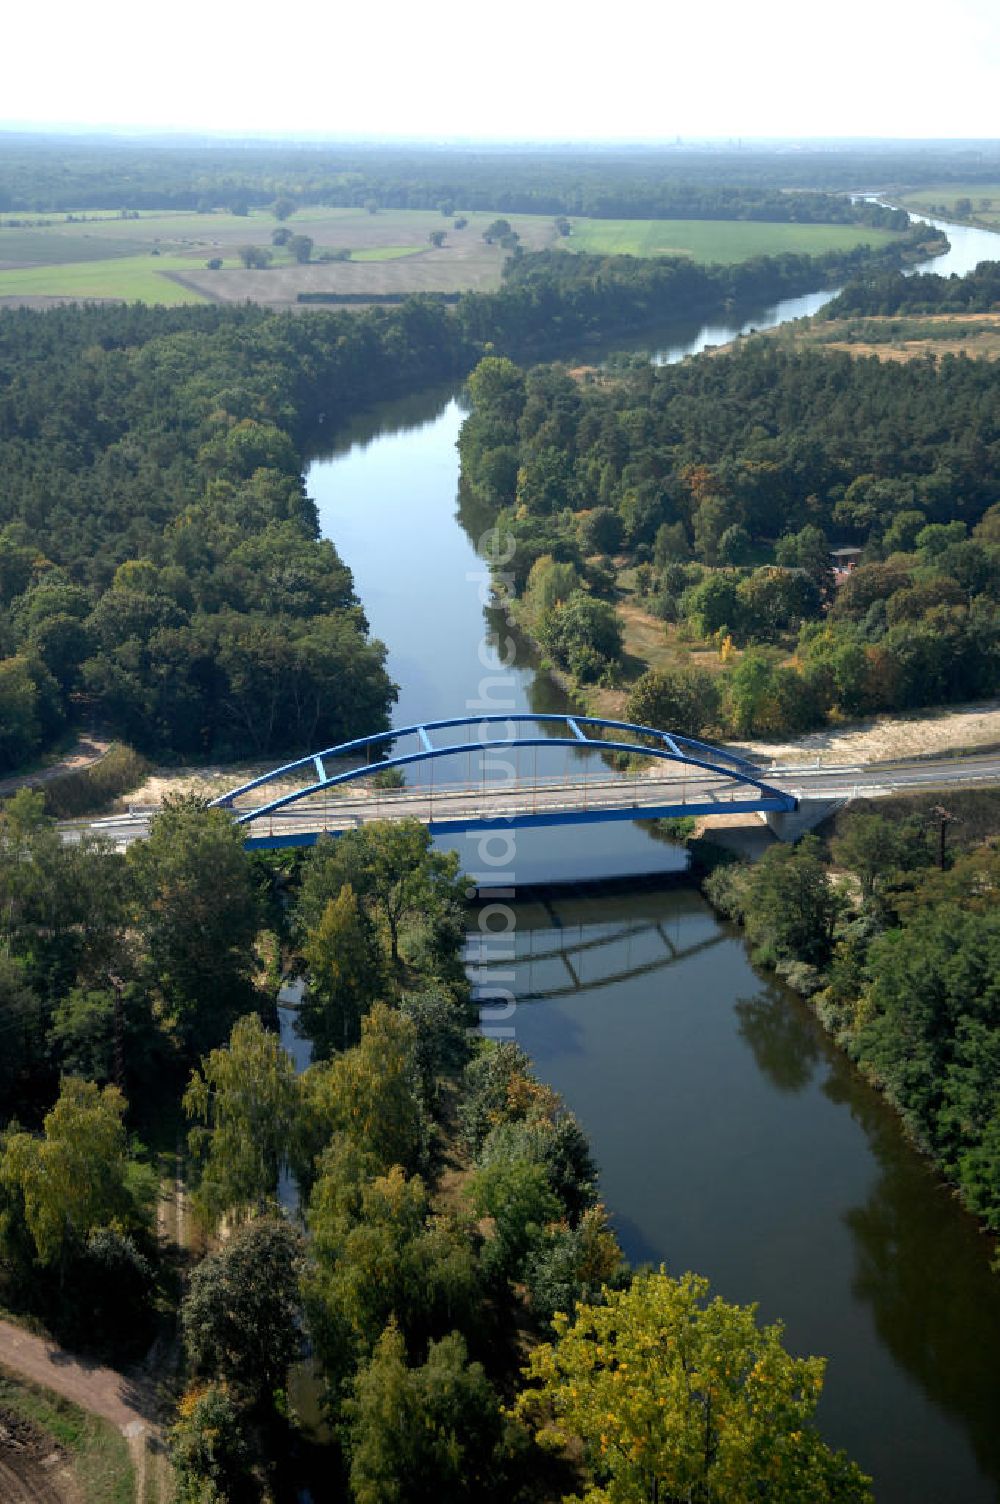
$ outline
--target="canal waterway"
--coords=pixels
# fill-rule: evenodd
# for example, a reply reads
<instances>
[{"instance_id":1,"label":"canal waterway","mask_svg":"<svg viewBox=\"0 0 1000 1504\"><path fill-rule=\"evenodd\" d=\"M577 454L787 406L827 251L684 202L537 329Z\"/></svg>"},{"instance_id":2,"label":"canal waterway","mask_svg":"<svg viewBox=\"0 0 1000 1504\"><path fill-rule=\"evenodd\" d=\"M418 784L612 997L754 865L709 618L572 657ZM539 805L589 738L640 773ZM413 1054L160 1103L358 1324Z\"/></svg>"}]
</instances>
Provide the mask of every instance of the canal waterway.
<instances>
[{"instance_id":1,"label":"canal waterway","mask_svg":"<svg viewBox=\"0 0 1000 1504\"><path fill-rule=\"evenodd\" d=\"M858 1078L795 995L754 973L738 933L720 923L683 875L684 855L636 824L516 832L513 886L585 876L609 880L600 893L513 903L512 959L474 933L469 956L518 999L504 1025L579 1115L601 1169L601 1188L630 1258L705 1273L727 1300L758 1301L764 1320L784 1319L789 1348L830 1359L819 1419L825 1435L873 1474L881 1504L986 1504L1000 1496L1000 1279L990 1274L988 1244L903 1138L895 1115ZM373 632L388 645L388 669L400 687L395 726L482 710L566 710L566 698L484 601L486 573L475 546L486 523L459 505L456 441L463 414L456 391L437 390L381 407L346 428L307 474L324 529L351 568ZM736 326L700 325L653 332L644 344L652 358L665 362L817 309L831 293L786 300ZM932 264L936 271L966 271L1000 247L989 233L946 224L953 250ZM663 881L635 892L615 885L614 876L638 872L663 874ZM472 838L456 843L465 869L482 873L482 853Z\"/></svg>"}]
</instances>

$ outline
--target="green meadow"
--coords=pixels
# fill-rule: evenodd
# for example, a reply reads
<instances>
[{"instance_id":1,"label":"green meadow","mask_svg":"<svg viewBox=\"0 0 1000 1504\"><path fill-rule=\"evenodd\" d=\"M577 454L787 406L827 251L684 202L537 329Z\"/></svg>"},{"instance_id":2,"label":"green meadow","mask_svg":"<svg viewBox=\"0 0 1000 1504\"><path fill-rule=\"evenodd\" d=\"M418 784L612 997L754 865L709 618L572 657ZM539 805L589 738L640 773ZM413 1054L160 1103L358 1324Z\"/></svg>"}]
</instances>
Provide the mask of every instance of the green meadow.
<instances>
[{"instance_id":1,"label":"green meadow","mask_svg":"<svg viewBox=\"0 0 1000 1504\"><path fill-rule=\"evenodd\" d=\"M736 221L680 220L655 221L574 219L570 236L562 241L568 250L607 255L624 254L646 257L678 254L690 256L700 262L732 263L758 256L790 252L813 254L850 249L862 243L880 247L894 239L894 232L857 225L798 224Z\"/></svg>"},{"instance_id":2,"label":"green meadow","mask_svg":"<svg viewBox=\"0 0 1000 1504\"><path fill-rule=\"evenodd\" d=\"M102 260L78 261L65 264L14 268L0 271L0 297L34 298L41 297L61 297L84 301L94 299L119 299L161 304L197 303L203 300L198 294L165 276L164 272L183 272L192 270L192 261L177 255L162 254L156 257L147 252L141 255L109 256Z\"/></svg>"},{"instance_id":3,"label":"green meadow","mask_svg":"<svg viewBox=\"0 0 1000 1504\"><path fill-rule=\"evenodd\" d=\"M144 241L136 238L126 238L124 225L119 227L120 238L94 234L87 235L71 226L57 232L48 228L8 228L0 226L0 270L13 266L44 265L95 260L136 254L144 248Z\"/></svg>"},{"instance_id":4,"label":"green meadow","mask_svg":"<svg viewBox=\"0 0 1000 1504\"><path fill-rule=\"evenodd\" d=\"M984 228L1000 232L1000 182L965 183L957 182L907 192L898 196L899 205L917 212L947 218L954 217L960 220L970 221Z\"/></svg>"},{"instance_id":5,"label":"green meadow","mask_svg":"<svg viewBox=\"0 0 1000 1504\"><path fill-rule=\"evenodd\" d=\"M419 246L378 246L362 248L352 251L350 259L356 262L369 262L393 260L401 259L424 251L427 247Z\"/></svg>"}]
</instances>

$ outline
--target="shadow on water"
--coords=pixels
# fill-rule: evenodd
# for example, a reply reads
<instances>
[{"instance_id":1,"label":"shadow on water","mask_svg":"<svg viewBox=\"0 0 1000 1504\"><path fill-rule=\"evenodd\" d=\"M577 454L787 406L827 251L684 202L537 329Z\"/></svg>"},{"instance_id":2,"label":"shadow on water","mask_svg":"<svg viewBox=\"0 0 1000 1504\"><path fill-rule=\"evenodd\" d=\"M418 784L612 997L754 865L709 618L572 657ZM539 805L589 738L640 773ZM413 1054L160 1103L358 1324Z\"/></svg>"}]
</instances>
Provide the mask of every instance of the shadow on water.
<instances>
[{"instance_id":1,"label":"shadow on water","mask_svg":"<svg viewBox=\"0 0 1000 1504\"><path fill-rule=\"evenodd\" d=\"M968 1433L978 1462L1000 1492L1000 1402L997 1391L997 1364L1000 1353L1000 1278L989 1269L991 1243L906 1138L899 1119L889 1105L838 1058L822 1089L833 1102L846 1107L863 1130L880 1172L866 1199L844 1212L855 1254L851 1293L870 1311L880 1339L935 1404L949 1413Z\"/></svg>"},{"instance_id":2,"label":"shadow on water","mask_svg":"<svg viewBox=\"0 0 1000 1504\"><path fill-rule=\"evenodd\" d=\"M802 1092L813 1079L821 1054L815 1033L776 987L770 985L756 997L738 999L734 1005L739 1035L751 1047L756 1065L779 1091L786 1093Z\"/></svg>"},{"instance_id":3,"label":"shadow on water","mask_svg":"<svg viewBox=\"0 0 1000 1504\"><path fill-rule=\"evenodd\" d=\"M844 1210L843 1221L850 1232L855 1262L850 1288L856 1301L870 1309L879 1338L934 1402L967 1428L980 1467L1000 1484L1000 1428L997 1424L996 1364L1000 1348L1000 1280L990 1271L988 1242L907 1139L896 1113L857 1074L820 1029L816 1019L798 999L770 983L760 995L735 1003L739 1034L751 1048L756 1065L781 1092L801 1092L826 1065L821 1088L828 1100L847 1110L862 1130L879 1172L865 1201Z\"/></svg>"},{"instance_id":4,"label":"shadow on water","mask_svg":"<svg viewBox=\"0 0 1000 1504\"><path fill-rule=\"evenodd\" d=\"M612 1225L622 1247L628 1250L630 1264L634 1270L646 1267L657 1269L662 1265L670 1262L662 1249L646 1239L638 1224L618 1211L612 1209L610 1215Z\"/></svg>"},{"instance_id":5,"label":"shadow on water","mask_svg":"<svg viewBox=\"0 0 1000 1504\"><path fill-rule=\"evenodd\" d=\"M461 384L450 381L424 388L416 392L375 404L338 423L334 430L326 435L322 424L314 434L308 459L311 464L332 461L355 449L364 450L376 441L423 428L441 418L449 404L461 391Z\"/></svg>"},{"instance_id":6,"label":"shadow on water","mask_svg":"<svg viewBox=\"0 0 1000 1504\"><path fill-rule=\"evenodd\" d=\"M798 1093L824 1071L820 1087L827 1100L848 1111L861 1130L878 1172L865 1199L843 1211L842 1220L850 1235L854 1261L849 1290L855 1303L869 1311L880 1341L938 1410L946 1412L967 1434L980 1469L1000 1486L1000 1430L998 1426L997 1357L1000 1352L1000 1281L989 1269L989 1242L909 1141L894 1110L854 1070L821 1029L816 1019L798 998L772 983L759 996L735 1003L739 1033L752 1050L755 1063L779 1091ZM976 1496L958 1491L946 1496L962 1500Z\"/></svg>"}]
</instances>

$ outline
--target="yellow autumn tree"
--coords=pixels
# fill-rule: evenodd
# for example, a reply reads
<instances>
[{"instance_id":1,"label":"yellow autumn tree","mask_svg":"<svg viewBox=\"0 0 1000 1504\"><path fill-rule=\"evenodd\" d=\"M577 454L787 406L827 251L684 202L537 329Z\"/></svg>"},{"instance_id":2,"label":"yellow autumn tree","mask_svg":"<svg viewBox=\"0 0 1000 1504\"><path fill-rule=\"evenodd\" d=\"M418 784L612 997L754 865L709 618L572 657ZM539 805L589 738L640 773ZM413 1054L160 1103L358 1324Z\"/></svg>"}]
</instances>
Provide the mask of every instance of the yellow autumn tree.
<instances>
[{"instance_id":1,"label":"yellow autumn tree","mask_svg":"<svg viewBox=\"0 0 1000 1504\"><path fill-rule=\"evenodd\" d=\"M645 1504L649 1501L695 1501L699 1504L748 1504L766 1497L770 1504L871 1504L870 1482L845 1455L828 1449L811 1422L822 1387L825 1359L795 1359L782 1347L782 1326L758 1326L755 1306L739 1307L709 1296L708 1281L691 1273L674 1280L662 1270L637 1276L627 1291L604 1290L604 1304L577 1306L575 1316L556 1315L556 1341L536 1347L525 1373L532 1385L520 1394L515 1408L545 1446L583 1452L589 1480L580 1497L588 1504Z\"/></svg>"}]
</instances>

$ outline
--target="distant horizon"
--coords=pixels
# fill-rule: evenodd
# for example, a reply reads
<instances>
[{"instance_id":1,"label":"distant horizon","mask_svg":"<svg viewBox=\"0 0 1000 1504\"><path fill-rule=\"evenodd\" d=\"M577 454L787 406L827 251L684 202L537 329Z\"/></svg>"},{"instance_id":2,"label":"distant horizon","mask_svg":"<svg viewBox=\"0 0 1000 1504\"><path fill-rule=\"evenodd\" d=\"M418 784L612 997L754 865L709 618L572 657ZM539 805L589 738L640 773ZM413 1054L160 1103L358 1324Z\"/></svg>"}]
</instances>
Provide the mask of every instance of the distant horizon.
<instances>
[{"instance_id":1,"label":"distant horizon","mask_svg":"<svg viewBox=\"0 0 1000 1504\"><path fill-rule=\"evenodd\" d=\"M842 0L834 17L787 0L761 0L755 8L730 0L708 7L667 7L622 18L513 0L498 14L471 12L463 0L432 0L423 7L387 0L378 8L306 6L281 13L252 0L236 12L191 0L177 0L154 30L140 25L131 0L96 0L89 6L57 0L47 7L12 7L5 17L5 54L22 65L5 70L4 117L18 129L208 135L251 138L552 143L669 143L675 140L993 141L997 132L996 101L1000 79L1000 20L993 0L954 0L931 35L911 7Z\"/></svg>"},{"instance_id":2,"label":"distant horizon","mask_svg":"<svg viewBox=\"0 0 1000 1504\"><path fill-rule=\"evenodd\" d=\"M638 149L682 152L699 149L739 150L743 148L830 149L921 147L942 148L1000 148L1000 136L824 135L711 135L701 134L661 136L491 136L315 131L282 131L264 128L238 129L132 123L0 120L0 136L55 140L66 139L131 142L150 144L226 145L351 146L415 146L448 150L475 149Z\"/></svg>"}]
</instances>

